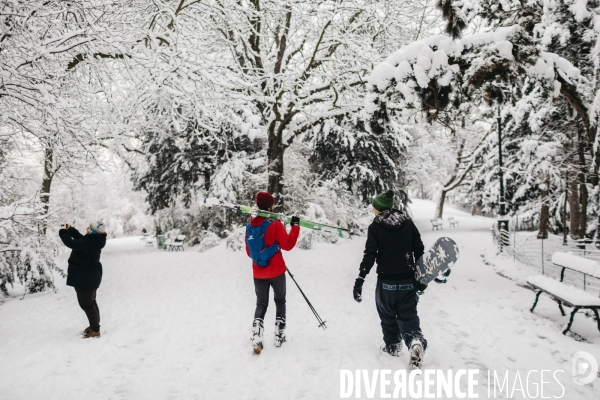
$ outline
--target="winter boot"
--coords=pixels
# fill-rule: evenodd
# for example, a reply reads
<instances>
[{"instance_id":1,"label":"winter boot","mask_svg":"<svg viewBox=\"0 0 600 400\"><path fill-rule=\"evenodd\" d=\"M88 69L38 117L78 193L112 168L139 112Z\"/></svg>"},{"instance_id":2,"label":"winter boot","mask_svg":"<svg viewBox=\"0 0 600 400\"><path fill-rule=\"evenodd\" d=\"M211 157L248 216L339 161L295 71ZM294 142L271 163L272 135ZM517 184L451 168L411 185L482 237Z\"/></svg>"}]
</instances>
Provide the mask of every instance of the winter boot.
<instances>
[{"instance_id":1,"label":"winter boot","mask_svg":"<svg viewBox=\"0 0 600 400\"><path fill-rule=\"evenodd\" d=\"M280 347L282 343L286 341L285 332L286 323L284 317L278 317L276 318L275 327L275 339L274 341L275 347Z\"/></svg>"},{"instance_id":2,"label":"winter boot","mask_svg":"<svg viewBox=\"0 0 600 400\"><path fill-rule=\"evenodd\" d=\"M395 357L399 357L402 353L402 342L397 342L399 343L389 344L385 344L381 346L381 350L386 353L390 355Z\"/></svg>"},{"instance_id":3,"label":"winter boot","mask_svg":"<svg viewBox=\"0 0 600 400\"><path fill-rule=\"evenodd\" d=\"M424 350L422 342L418 339L414 339L410 345L410 358L408 366L409 371L412 370L421 369L422 367L424 355Z\"/></svg>"},{"instance_id":4,"label":"winter boot","mask_svg":"<svg viewBox=\"0 0 600 400\"><path fill-rule=\"evenodd\" d=\"M86 327L88 328L85 328L82 334L85 335L92 329L90 327Z\"/></svg>"},{"instance_id":5,"label":"winter boot","mask_svg":"<svg viewBox=\"0 0 600 400\"><path fill-rule=\"evenodd\" d=\"M100 333L101 332L96 332L90 329L83 335L84 340L86 338L98 338L101 336Z\"/></svg>"},{"instance_id":6,"label":"winter boot","mask_svg":"<svg viewBox=\"0 0 600 400\"><path fill-rule=\"evenodd\" d=\"M263 332L264 328L263 324L263 320L259 318L255 318L253 322L252 336L251 340L253 349L255 354L260 354L263 348Z\"/></svg>"}]
</instances>

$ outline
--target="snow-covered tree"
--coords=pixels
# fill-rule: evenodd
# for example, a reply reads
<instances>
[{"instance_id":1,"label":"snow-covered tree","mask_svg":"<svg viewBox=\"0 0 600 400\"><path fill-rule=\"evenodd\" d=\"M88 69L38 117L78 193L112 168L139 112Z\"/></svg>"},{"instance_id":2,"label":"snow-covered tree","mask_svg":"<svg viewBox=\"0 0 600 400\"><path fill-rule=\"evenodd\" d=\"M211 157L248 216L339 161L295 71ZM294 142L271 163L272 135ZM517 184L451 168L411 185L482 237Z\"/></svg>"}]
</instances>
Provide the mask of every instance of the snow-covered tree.
<instances>
[{"instance_id":1,"label":"snow-covered tree","mask_svg":"<svg viewBox=\"0 0 600 400\"><path fill-rule=\"evenodd\" d=\"M401 178L402 169L401 164L408 146L408 135L401 126L395 126L391 129L385 129L380 132L373 132L366 127L363 119L340 117L333 120L326 120L319 126L317 132L313 134L311 146L313 150L311 155L310 160L320 172L321 178L340 182L344 184L348 190L358 196L365 203L369 203L375 195L387 189L394 188L396 184Z\"/></svg>"},{"instance_id":2,"label":"snow-covered tree","mask_svg":"<svg viewBox=\"0 0 600 400\"><path fill-rule=\"evenodd\" d=\"M19 135L36 141L42 152L44 172L39 192L45 213L49 214L51 184L57 175L78 175L86 165L95 163L94 153L89 150L99 142L102 128L105 123L106 87L110 87L114 60L121 60L128 57L135 39L130 27L135 26L136 14L131 12L133 2L120 3L109 0L101 0L90 2L78 2L27 0L3 2L0 17L0 123L11 135Z\"/></svg>"},{"instance_id":3,"label":"snow-covered tree","mask_svg":"<svg viewBox=\"0 0 600 400\"><path fill-rule=\"evenodd\" d=\"M206 196L211 191L229 201L235 201L230 198L236 191L231 185L241 185L242 177L231 183L231 174L225 172L224 168L229 168L232 172L243 175L246 170L245 160L239 160L239 154L256 157L261 149L260 143L256 144L231 125L223 124L217 131L192 122L182 126L174 120L167 120L161 129L145 132L142 137L145 156L147 164L137 169L134 176L135 188L146 192L149 205L152 212L172 206L179 199L184 205L189 207L194 196L198 191L203 191ZM236 200L248 199L248 195ZM239 172L234 168L240 168Z\"/></svg>"},{"instance_id":4,"label":"snow-covered tree","mask_svg":"<svg viewBox=\"0 0 600 400\"><path fill-rule=\"evenodd\" d=\"M153 59L158 67L151 72L154 84L148 91L165 90L187 109L185 117L205 124L206 116L215 113L225 114L225 120L247 109L258 118L258 133L266 145L269 191L280 197L283 193L284 153L295 140L310 137L314 128L338 117L347 117L360 111L365 78L374 61L391 49L397 39L409 40L426 32L435 21L432 2L414 3L410 2L362 0L305 2L296 0L274 1L246 1L220 0L188 1L166 2L153 16L150 29L153 33L152 48L158 55Z\"/></svg>"},{"instance_id":5,"label":"snow-covered tree","mask_svg":"<svg viewBox=\"0 0 600 400\"><path fill-rule=\"evenodd\" d=\"M22 181L13 176L17 171L9 163L12 146L11 142L0 138L0 303L5 296L16 296L43 291L49 288L54 288L54 281L53 270L58 274L62 274L61 270L54 264L54 257L55 243L41 240L40 224L47 218L44 208L35 192L28 196L23 193Z\"/></svg>"},{"instance_id":6,"label":"snow-covered tree","mask_svg":"<svg viewBox=\"0 0 600 400\"><path fill-rule=\"evenodd\" d=\"M548 29L557 19L548 17L558 9L555 4L508 2L440 1L448 35L435 36L412 43L389 56L387 60L375 68L369 79L371 93L367 97L365 105L374 122L378 123L378 113L399 110L407 113L415 109L427 119L458 133L457 127L480 120L487 122L492 130L497 128L494 123L496 107L502 103L502 115L508 140L509 161L520 159L518 149L526 148L531 152L526 143L538 143L543 147L535 154L549 154L542 149L557 142L557 137L573 137L573 128L578 124L570 124L572 133L557 131L554 126L542 133L541 128L560 118L559 110L570 109L583 126L588 144L585 148L590 150L595 139L589 135L591 125L585 98L591 99L586 90L589 80L576 65L578 61L569 59L567 52L562 52L549 45L556 30ZM489 134L467 157L457 152L459 170L477 174L479 178L469 180L480 189L484 186L490 200L496 202L498 170L495 158L498 153L497 136ZM592 12L587 9L589 3L579 2L565 8L569 21L581 21L588 26L587 36L582 41L590 43L597 35L589 29L593 24ZM533 171L521 171L511 164L508 169L511 180L518 176L521 182L513 188L516 194L519 186L531 184L531 178L523 178L524 174L539 174ZM561 176L557 166L545 175ZM475 25L487 27L480 32L473 32ZM507 98L505 88L509 88L513 97ZM569 28L560 30L564 39ZM539 184L547 180L538 176ZM457 149L461 149L459 140Z\"/></svg>"}]
</instances>

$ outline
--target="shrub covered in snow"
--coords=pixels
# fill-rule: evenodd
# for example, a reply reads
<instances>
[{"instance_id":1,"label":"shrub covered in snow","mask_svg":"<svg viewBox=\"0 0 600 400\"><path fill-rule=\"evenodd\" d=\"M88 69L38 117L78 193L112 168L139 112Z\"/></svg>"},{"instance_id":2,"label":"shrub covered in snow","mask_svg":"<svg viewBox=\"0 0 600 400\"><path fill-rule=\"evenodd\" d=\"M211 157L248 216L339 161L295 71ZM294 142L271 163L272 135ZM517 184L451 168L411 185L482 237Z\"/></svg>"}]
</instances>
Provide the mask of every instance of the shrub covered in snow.
<instances>
[{"instance_id":1,"label":"shrub covered in snow","mask_svg":"<svg viewBox=\"0 0 600 400\"><path fill-rule=\"evenodd\" d=\"M206 232L198 247L198 251L200 252L204 252L212 248L216 247L221 243L222 239L220 239L217 235L212 232Z\"/></svg>"},{"instance_id":2,"label":"shrub covered in snow","mask_svg":"<svg viewBox=\"0 0 600 400\"><path fill-rule=\"evenodd\" d=\"M58 247L56 243L41 236L37 230L39 218L43 218L43 208L35 201L20 201L0 207L0 302L3 296L23 296L29 293L34 293L55 288L54 281L54 271L58 275L64 277L64 273L53 261Z\"/></svg>"},{"instance_id":3,"label":"shrub covered in snow","mask_svg":"<svg viewBox=\"0 0 600 400\"><path fill-rule=\"evenodd\" d=\"M233 229L228 235L226 239L226 247L233 251L244 251L245 247L245 226L241 226L243 227L238 227Z\"/></svg>"}]
</instances>

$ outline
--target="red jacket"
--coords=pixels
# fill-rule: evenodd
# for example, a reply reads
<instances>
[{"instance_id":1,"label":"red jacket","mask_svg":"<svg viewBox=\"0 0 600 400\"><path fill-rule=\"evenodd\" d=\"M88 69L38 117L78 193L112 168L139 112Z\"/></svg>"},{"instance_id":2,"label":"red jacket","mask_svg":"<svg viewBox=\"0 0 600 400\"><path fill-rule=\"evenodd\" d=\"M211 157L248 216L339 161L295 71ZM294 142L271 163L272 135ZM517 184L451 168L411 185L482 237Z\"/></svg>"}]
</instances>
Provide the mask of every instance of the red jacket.
<instances>
[{"instance_id":1,"label":"red jacket","mask_svg":"<svg viewBox=\"0 0 600 400\"><path fill-rule=\"evenodd\" d=\"M265 242L266 246L270 246L276 241L281 249L288 251L294 248L299 235L300 230L299 226L292 226L289 235L280 220L274 220L267 229L265 235ZM253 277L259 279L271 279L286 273L286 266L281 251L278 251L271 259L266 267L257 266L253 261ZM255 217L250 220L252 226L257 226L261 225L265 218L261 217ZM246 241L246 251L249 257L250 253Z\"/></svg>"}]
</instances>

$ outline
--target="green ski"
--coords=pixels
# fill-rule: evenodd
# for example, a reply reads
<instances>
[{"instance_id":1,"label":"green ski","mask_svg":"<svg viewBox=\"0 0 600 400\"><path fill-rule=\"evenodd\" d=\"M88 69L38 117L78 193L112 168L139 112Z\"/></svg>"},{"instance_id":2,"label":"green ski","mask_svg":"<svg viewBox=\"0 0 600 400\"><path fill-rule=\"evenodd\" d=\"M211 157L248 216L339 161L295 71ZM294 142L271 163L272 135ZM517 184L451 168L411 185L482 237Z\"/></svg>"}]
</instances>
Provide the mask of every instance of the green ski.
<instances>
[{"instance_id":1,"label":"green ski","mask_svg":"<svg viewBox=\"0 0 600 400\"><path fill-rule=\"evenodd\" d=\"M270 219L277 219L291 224L291 217L283 214L259 210L258 208L241 205L237 205L229 203L213 198L205 198L204 203L210 206L215 205L220 207L242 212L242 213L254 216L258 216ZM345 232L351 235L353 230L328 225L304 220L301 219L299 225L302 227L320 231L323 231L337 233L339 237L343 238L343 233Z\"/></svg>"}]
</instances>

